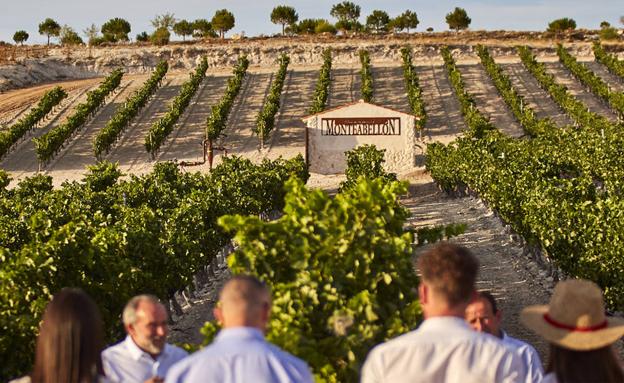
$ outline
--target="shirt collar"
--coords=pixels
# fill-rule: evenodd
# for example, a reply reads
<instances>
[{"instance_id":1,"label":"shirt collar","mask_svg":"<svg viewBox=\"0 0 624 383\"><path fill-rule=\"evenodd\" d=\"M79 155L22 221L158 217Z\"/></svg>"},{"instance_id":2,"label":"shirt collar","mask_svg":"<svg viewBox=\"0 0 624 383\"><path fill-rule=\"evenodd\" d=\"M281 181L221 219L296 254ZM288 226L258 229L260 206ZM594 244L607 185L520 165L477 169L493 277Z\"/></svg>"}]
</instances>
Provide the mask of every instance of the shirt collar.
<instances>
[{"instance_id":1,"label":"shirt collar","mask_svg":"<svg viewBox=\"0 0 624 383\"><path fill-rule=\"evenodd\" d=\"M447 329L451 327L472 330L463 318L452 316L436 316L424 320L420 326L420 329L430 330L443 329Z\"/></svg>"},{"instance_id":2,"label":"shirt collar","mask_svg":"<svg viewBox=\"0 0 624 383\"><path fill-rule=\"evenodd\" d=\"M153 360L150 354L141 349L134 341L130 335L126 335L125 344L128 351L130 355L134 360L138 361L141 357L145 356L152 360ZM157 360L161 358L167 354L169 346L167 343L160 354L158 355Z\"/></svg>"},{"instance_id":3,"label":"shirt collar","mask_svg":"<svg viewBox=\"0 0 624 383\"><path fill-rule=\"evenodd\" d=\"M259 329L251 327L234 327L220 330L220 331L215 340L218 341L235 338L238 339L245 339L254 340L252 339L260 340L264 340L264 335Z\"/></svg>"}]
</instances>

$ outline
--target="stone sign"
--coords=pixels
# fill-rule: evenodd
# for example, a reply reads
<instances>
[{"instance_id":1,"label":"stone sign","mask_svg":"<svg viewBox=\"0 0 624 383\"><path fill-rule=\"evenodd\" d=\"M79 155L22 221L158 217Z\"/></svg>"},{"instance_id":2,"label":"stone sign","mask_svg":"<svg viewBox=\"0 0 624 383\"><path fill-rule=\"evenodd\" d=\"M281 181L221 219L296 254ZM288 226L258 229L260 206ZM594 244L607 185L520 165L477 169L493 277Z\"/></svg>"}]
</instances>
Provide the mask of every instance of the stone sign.
<instances>
[{"instance_id":1,"label":"stone sign","mask_svg":"<svg viewBox=\"0 0 624 383\"><path fill-rule=\"evenodd\" d=\"M380 149L386 149L385 156L386 160L385 167L387 171L398 172L414 167L415 153L415 116L388 108L360 101L308 116L303 119L306 124L306 160L312 172L324 174L334 174L343 173L346 167L346 161L345 152L363 144L374 144Z\"/></svg>"}]
</instances>

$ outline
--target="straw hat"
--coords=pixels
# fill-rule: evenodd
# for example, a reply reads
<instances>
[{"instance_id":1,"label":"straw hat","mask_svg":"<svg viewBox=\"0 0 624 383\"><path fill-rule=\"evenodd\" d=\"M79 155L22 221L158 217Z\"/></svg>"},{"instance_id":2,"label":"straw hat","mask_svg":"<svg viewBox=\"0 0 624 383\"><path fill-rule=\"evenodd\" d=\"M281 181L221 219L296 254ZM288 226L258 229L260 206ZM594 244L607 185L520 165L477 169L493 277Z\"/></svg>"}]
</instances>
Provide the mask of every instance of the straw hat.
<instances>
[{"instance_id":1,"label":"straw hat","mask_svg":"<svg viewBox=\"0 0 624 383\"><path fill-rule=\"evenodd\" d=\"M523 324L550 342L568 349L583 351L601 348L613 343L624 335L624 319L606 317L602 294L600 288L592 282L585 280L568 280L557 283L549 305L530 306L524 309L521 314L521 320Z\"/></svg>"}]
</instances>

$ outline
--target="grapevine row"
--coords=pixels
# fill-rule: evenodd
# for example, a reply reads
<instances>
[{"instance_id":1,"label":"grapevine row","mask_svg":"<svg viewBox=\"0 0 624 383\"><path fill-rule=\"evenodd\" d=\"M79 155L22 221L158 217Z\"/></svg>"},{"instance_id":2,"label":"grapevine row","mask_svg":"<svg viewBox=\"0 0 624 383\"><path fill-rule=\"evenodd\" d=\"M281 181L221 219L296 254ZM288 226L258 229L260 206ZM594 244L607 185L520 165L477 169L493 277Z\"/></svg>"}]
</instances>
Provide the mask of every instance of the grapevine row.
<instances>
[{"instance_id":1,"label":"grapevine row","mask_svg":"<svg viewBox=\"0 0 624 383\"><path fill-rule=\"evenodd\" d=\"M621 213L624 209L624 185L622 181L624 170L618 155L624 142L624 136L616 125L606 126L604 130L563 128L550 134L538 135L532 139L516 139L503 135L497 130L482 131L478 121L464 114L469 130L448 146L437 143L428 145L426 165L432 176L443 189L450 191L470 191L477 194L534 247L543 249L548 258L569 275L593 280L605 289L605 298L611 308L621 310L624 306L624 262L617 248L624 240L624 218ZM457 95L460 99L470 99L459 81L452 81ZM445 58L449 75L453 75L451 58L448 54ZM463 109L471 111L469 106Z\"/></svg>"},{"instance_id":2,"label":"grapevine row","mask_svg":"<svg viewBox=\"0 0 624 383\"><path fill-rule=\"evenodd\" d=\"M93 142L93 147L94 155L99 158L102 153L108 153L111 147L116 141L120 135L130 122L148 102L150 98L160 86L165 75L168 69L168 65L166 61L162 61L156 67L150 78L145 82L141 88L128 98L122 107L118 108L113 117L109 120L104 128L98 133Z\"/></svg>"},{"instance_id":3,"label":"grapevine row","mask_svg":"<svg viewBox=\"0 0 624 383\"><path fill-rule=\"evenodd\" d=\"M228 80L227 87L223 96L217 105L212 106L211 113L207 118L206 123L206 139L213 141L219 138L223 133L227 125L227 120L234 101L240 90L249 65L249 61L246 56L242 56L238 60L237 64L233 71L233 76Z\"/></svg>"},{"instance_id":4,"label":"grapevine row","mask_svg":"<svg viewBox=\"0 0 624 383\"><path fill-rule=\"evenodd\" d=\"M619 60L614 55L608 54L600 44L599 42L595 42L593 46L593 50L595 58L597 61L606 66L608 70L624 79L624 62Z\"/></svg>"},{"instance_id":5,"label":"grapevine row","mask_svg":"<svg viewBox=\"0 0 624 383\"><path fill-rule=\"evenodd\" d=\"M122 181L117 166L105 161L94 165L82 181L53 188L51 176L39 175L22 180L14 190L0 189L0 207L3 212L0 238L0 327L7 336L0 337L0 380L26 373L31 366L35 337L43 309L52 294L67 286L81 287L99 303L109 342L121 336L118 319L126 301L133 295L150 292L165 300L175 292L191 284L193 276L211 264L220 250L230 242L232 235L223 231L216 221L224 214L258 215L283 209L284 203L284 184L291 176L306 181L308 176L306 165L301 156L288 160L265 161L257 165L246 159L229 156L207 176L197 173L182 173L174 163L157 163L152 173Z\"/></svg>"},{"instance_id":6,"label":"grapevine row","mask_svg":"<svg viewBox=\"0 0 624 383\"><path fill-rule=\"evenodd\" d=\"M28 114L6 129L0 132L0 158L6 155L12 146L20 140L26 133L35 128L38 123L57 105L68 95L61 87L58 86L45 93L36 106L28 112Z\"/></svg>"},{"instance_id":7,"label":"grapevine row","mask_svg":"<svg viewBox=\"0 0 624 383\"><path fill-rule=\"evenodd\" d=\"M153 124L149 130L145 138L145 149L154 157L167 136L171 133L175 125L179 118L188 106L192 98L198 89L204 78L208 67L207 59L204 57L194 73L190 74L190 79L183 84L178 94L171 103L165 115Z\"/></svg>"},{"instance_id":8,"label":"grapevine row","mask_svg":"<svg viewBox=\"0 0 624 383\"><path fill-rule=\"evenodd\" d=\"M578 80L590 89L595 94L601 98L622 116L624 113L624 94L620 92L613 92L607 83L606 83L583 64L578 62L560 43L557 48L557 53L561 62L567 69L571 71Z\"/></svg>"},{"instance_id":9,"label":"grapevine row","mask_svg":"<svg viewBox=\"0 0 624 383\"><path fill-rule=\"evenodd\" d=\"M63 147L64 143L98 111L103 105L107 96L120 85L123 74L122 69L116 69L102 82L98 88L87 93L87 101L77 106L75 112L64 122L38 138L32 138L35 144L37 157L41 164L45 164Z\"/></svg>"},{"instance_id":10,"label":"grapevine row","mask_svg":"<svg viewBox=\"0 0 624 383\"><path fill-rule=\"evenodd\" d=\"M460 103L461 112L465 119L468 126L472 128L476 136L480 137L485 132L491 130L495 130L495 127L490 123L488 118L479 111L473 98L467 91L465 88L465 84L448 47L443 47L441 50L441 54L451 82L455 90Z\"/></svg>"},{"instance_id":11,"label":"grapevine row","mask_svg":"<svg viewBox=\"0 0 624 383\"><path fill-rule=\"evenodd\" d=\"M261 147L263 148L265 143L274 127L275 123L275 116L280 107L280 100L290 58L284 54L279 59L280 66L271 85L268 96L262 109L258 114L256 120L256 126L253 132L259 135Z\"/></svg>"},{"instance_id":12,"label":"grapevine row","mask_svg":"<svg viewBox=\"0 0 624 383\"><path fill-rule=\"evenodd\" d=\"M329 90L331 82L332 54L331 49L327 48L323 53L323 64L322 64L313 97L313 104L309 111L310 114L319 113L325 109L329 94Z\"/></svg>"},{"instance_id":13,"label":"grapevine row","mask_svg":"<svg viewBox=\"0 0 624 383\"><path fill-rule=\"evenodd\" d=\"M406 46L401 49L401 53L403 62L403 68L408 100L412 113L420 118L416 121L416 127L418 131L422 132L427 121L427 117L426 113L425 104L422 97L422 90L420 86L419 79L415 68L412 62L412 52L410 47Z\"/></svg>"},{"instance_id":14,"label":"grapevine row","mask_svg":"<svg viewBox=\"0 0 624 383\"><path fill-rule=\"evenodd\" d=\"M372 102L373 98L373 79L370 62L370 56L368 51L362 50L359 54L361 65L361 70L360 72L362 84L361 85L361 91L362 97L365 102Z\"/></svg>"},{"instance_id":15,"label":"grapevine row","mask_svg":"<svg viewBox=\"0 0 624 383\"><path fill-rule=\"evenodd\" d=\"M548 73L543 63L537 62L530 48L525 46L516 48L524 65L537 80L541 87L548 92L553 100L581 126L598 130L608 128L611 124L606 118L588 110L587 106L569 93L566 87L557 83L554 76Z\"/></svg>"},{"instance_id":16,"label":"grapevine row","mask_svg":"<svg viewBox=\"0 0 624 383\"><path fill-rule=\"evenodd\" d=\"M538 119L534 110L527 106L523 98L514 87L509 77L505 74L503 70L494 60L484 46L478 44L477 52L481 60L482 65L493 82L499 93L507 104L512 112L523 128L528 134L535 137L549 131L556 130L556 127L553 122L547 119Z\"/></svg>"}]
</instances>

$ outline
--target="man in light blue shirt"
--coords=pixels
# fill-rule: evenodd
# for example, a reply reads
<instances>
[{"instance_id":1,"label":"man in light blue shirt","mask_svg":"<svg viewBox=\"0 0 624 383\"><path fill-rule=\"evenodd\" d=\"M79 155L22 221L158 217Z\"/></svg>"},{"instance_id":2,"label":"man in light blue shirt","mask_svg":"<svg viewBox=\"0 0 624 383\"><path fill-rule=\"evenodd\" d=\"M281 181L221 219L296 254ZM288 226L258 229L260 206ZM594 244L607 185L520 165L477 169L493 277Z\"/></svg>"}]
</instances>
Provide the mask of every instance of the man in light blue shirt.
<instances>
[{"instance_id":1,"label":"man in light blue shirt","mask_svg":"<svg viewBox=\"0 0 624 383\"><path fill-rule=\"evenodd\" d=\"M502 314L498 307L495 299L491 293L487 291L479 291L477 296L466 309L466 320L472 328L477 331L490 334L500 339L505 346L514 351L521 357L527 371L527 382L538 382L542 380L544 374L542 364L538 353L531 345L518 339L511 337L501 329Z\"/></svg>"},{"instance_id":2,"label":"man in light blue shirt","mask_svg":"<svg viewBox=\"0 0 624 383\"><path fill-rule=\"evenodd\" d=\"M130 299L123 312L123 321L128 335L124 340L108 348L102 352L102 361L106 376L113 381L123 383L162 383L167 372L171 366L187 356L186 351L165 342L168 334L168 316L165 308L156 297L149 295L141 295Z\"/></svg>"},{"instance_id":3,"label":"man in light blue shirt","mask_svg":"<svg viewBox=\"0 0 624 383\"><path fill-rule=\"evenodd\" d=\"M247 382L262 383L285 383L295 382L310 383L314 381L306 363L266 341L264 336L270 313L270 294L266 286L255 277L244 275L237 275L227 282L220 293L219 302L214 311L215 317L223 327L211 345L178 363L172 367L166 377L165 383L204 383L217 382L228 383L232 382L241 383Z\"/></svg>"}]
</instances>

